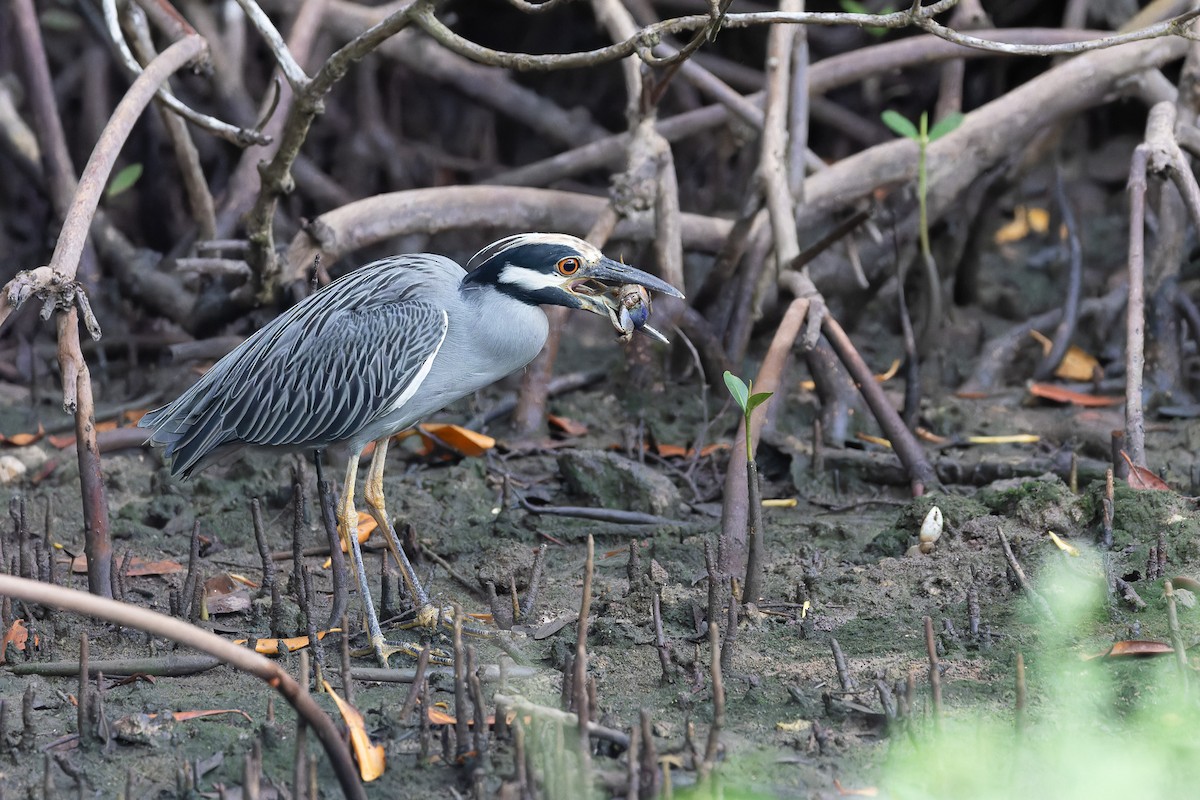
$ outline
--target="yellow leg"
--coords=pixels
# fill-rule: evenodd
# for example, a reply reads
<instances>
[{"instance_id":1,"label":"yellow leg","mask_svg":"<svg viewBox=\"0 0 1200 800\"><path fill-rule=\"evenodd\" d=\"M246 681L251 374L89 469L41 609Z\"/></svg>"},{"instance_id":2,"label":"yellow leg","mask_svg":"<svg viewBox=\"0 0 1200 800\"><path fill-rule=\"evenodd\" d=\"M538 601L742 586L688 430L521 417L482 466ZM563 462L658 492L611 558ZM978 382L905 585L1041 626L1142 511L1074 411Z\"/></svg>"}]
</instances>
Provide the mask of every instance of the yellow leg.
<instances>
[{"instance_id":1,"label":"yellow leg","mask_svg":"<svg viewBox=\"0 0 1200 800\"><path fill-rule=\"evenodd\" d=\"M431 628L437 626L438 610L431 604L428 594L420 582L412 565L399 542L386 511L383 484L383 476L389 439L385 437L377 440L364 489L365 498L371 513L384 536L389 550L399 566L407 588L417 608L417 621L420 626Z\"/></svg>"},{"instance_id":2,"label":"yellow leg","mask_svg":"<svg viewBox=\"0 0 1200 800\"><path fill-rule=\"evenodd\" d=\"M366 619L372 648L382 666L388 667L388 656L393 650L387 647L374 609L360 546L357 535L357 514L354 503L359 458L361 451L353 451L350 456L342 495L338 504L337 521L339 536L347 546L359 584L361 601Z\"/></svg>"}]
</instances>

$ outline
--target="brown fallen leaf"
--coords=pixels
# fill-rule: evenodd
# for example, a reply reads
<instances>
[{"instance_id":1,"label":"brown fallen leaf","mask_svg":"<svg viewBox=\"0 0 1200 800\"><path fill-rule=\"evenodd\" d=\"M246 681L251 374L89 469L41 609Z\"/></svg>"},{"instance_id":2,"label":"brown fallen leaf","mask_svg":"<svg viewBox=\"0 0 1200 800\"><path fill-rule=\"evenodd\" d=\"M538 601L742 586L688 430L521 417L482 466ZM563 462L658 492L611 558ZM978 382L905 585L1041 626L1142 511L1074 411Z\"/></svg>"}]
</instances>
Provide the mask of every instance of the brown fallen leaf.
<instances>
[{"instance_id":1,"label":"brown fallen leaf","mask_svg":"<svg viewBox=\"0 0 1200 800\"><path fill-rule=\"evenodd\" d=\"M172 718L176 721L184 721L211 716L230 714L239 714L245 718L248 722L253 723L252 717L246 712L240 709L209 709L205 710L197 710L179 711L171 712Z\"/></svg>"},{"instance_id":2,"label":"brown fallen leaf","mask_svg":"<svg viewBox=\"0 0 1200 800\"><path fill-rule=\"evenodd\" d=\"M26 446L35 442L42 438L44 434L44 428L39 424L37 433L18 433L7 437L0 433L0 444L7 444L20 447Z\"/></svg>"},{"instance_id":3,"label":"brown fallen leaf","mask_svg":"<svg viewBox=\"0 0 1200 800\"><path fill-rule=\"evenodd\" d=\"M1135 489L1145 490L1172 491L1171 487L1149 469L1134 464L1129 456L1125 451L1121 449L1120 454L1129 467L1129 474L1126 479L1129 486Z\"/></svg>"},{"instance_id":4,"label":"brown fallen leaf","mask_svg":"<svg viewBox=\"0 0 1200 800\"><path fill-rule=\"evenodd\" d=\"M223 573L207 579L204 585L204 598L207 611L211 614L235 613L249 610L251 603L250 593L244 582L238 580L229 573Z\"/></svg>"},{"instance_id":5,"label":"brown fallen leaf","mask_svg":"<svg viewBox=\"0 0 1200 800\"><path fill-rule=\"evenodd\" d=\"M646 450L655 452L659 456L667 458L676 457L694 457L697 451L693 448L687 448L680 446L659 443L653 447L647 446ZM729 449L731 444L724 442L710 444L702 447L698 454L702 457L707 457L716 451Z\"/></svg>"},{"instance_id":6,"label":"brown fallen leaf","mask_svg":"<svg viewBox=\"0 0 1200 800\"><path fill-rule=\"evenodd\" d=\"M1147 640L1124 640L1116 642L1106 651L1085 657L1085 660L1100 658L1138 657L1151 657L1171 654L1175 651L1169 643Z\"/></svg>"},{"instance_id":7,"label":"brown fallen leaf","mask_svg":"<svg viewBox=\"0 0 1200 800\"><path fill-rule=\"evenodd\" d=\"M589 430L588 426L581 422L562 416L550 414L547 418L548 423L552 429L571 437L579 437L587 434Z\"/></svg>"},{"instance_id":8,"label":"brown fallen leaf","mask_svg":"<svg viewBox=\"0 0 1200 800\"><path fill-rule=\"evenodd\" d=\"M1079 381L1091 381L1100 367L1099 361L1093 356L1077 346L1071 344L1054 372L1055 376L1064 380ZM1047 337L1035 330L1031 330L1030 334L1041 345L1044 356L1049 354L1053 346L1053 342Z\"/></svg>"},{"instance_id":9,"label":"brown fallen leaf","mask_svg":"<svg viewBox=\"0 0 1200 800\"><path fill-rule=\"evenodd\" d=\"M135 556L131 561L129 570L127 574L132 577L162 575L183 572L184 568L182 564L169 560L162 560L150 562ZM71 559L71 572L78 574L87 573L87 560L86 555L80 554Z\"/></svg>"},{"instance_id":10,"label":"brown fallen leaf","mask_svg":"<svg viewBox=\"0 0 1200 800\"><path fill-rule=\"evenodd\" d=\"M384 746L371 742L365 727L365 721L361 713L337 694L327 680L323 680L324 688L337 706L348 728L353 752L359 767L361 779L366 783L375 780L383 774L386 763Z\"/></svg>"},{"instance_id":11,"label":"brown fallen leaf","mask_svg":"<svg viewBox=\"0 0 1200 800\"><path fill-rule=\"evenodd\" d=\"M1052 384L1034 382L1029 385L1028 390L1031 395L1056 402L1072 404L1087 407L1105 407L1121 405L1125 398L1114 396L1101 396L1072 391Z\"/></svg>"}]
</instances>

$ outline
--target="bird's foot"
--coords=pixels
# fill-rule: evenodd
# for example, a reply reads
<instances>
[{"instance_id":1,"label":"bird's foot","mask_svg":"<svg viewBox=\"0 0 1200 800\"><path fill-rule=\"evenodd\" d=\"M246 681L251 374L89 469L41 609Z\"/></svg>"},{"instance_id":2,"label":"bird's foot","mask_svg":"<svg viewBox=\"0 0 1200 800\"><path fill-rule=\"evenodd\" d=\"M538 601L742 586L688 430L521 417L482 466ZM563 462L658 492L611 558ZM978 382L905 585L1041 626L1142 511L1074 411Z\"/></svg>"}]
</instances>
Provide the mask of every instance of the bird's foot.
<instances>
[{"instance_id":1,"label":"bird's foot","mask_svg":"<svg viewBox=\"0 0 1200 800\"><path fill-rule=\"evenodd\" d=\"M393 655L400 654L407 656L415 660L419 658L425 645L410 642L402 643L393 643L381 636L372 638L369 646L353 650L351 654L356 657L365 657L374 654L379 665L385 669L390 668L390 659ZM430 648L429 663L440 665L454 665L453 654L440 648Z\"/></svg>"},{"instance_id":2,"label":"bird's foot","mask_svg":"<svg viewBox=\"0 0 1200 800\"><path fill-rule=\"evenodd\" d=\"M422 629L431 631L443 628L453 630L456 610L451 606L438 607L430 603L416 609L395 623L395 627L402 630ZM491 614L463 614L462 630L464 634L481 638L488 638L495 635L495 630L484 627L483 623L490 622Z\"/></svg>"}]
</instances>

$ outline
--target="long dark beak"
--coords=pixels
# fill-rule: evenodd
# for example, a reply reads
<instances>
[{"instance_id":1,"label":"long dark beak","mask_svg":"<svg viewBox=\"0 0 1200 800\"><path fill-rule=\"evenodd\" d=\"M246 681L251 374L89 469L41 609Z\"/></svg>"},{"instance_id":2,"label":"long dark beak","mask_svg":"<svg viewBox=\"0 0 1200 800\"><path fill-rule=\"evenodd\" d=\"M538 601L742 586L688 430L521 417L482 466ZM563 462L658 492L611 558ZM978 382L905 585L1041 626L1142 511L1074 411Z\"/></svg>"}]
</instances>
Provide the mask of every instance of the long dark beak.
<instances>
[{"instance_id":1,"label":"long dark beak","mask_svg":"<svg viewBox=\"0 0 1200 800\"><path fill-rule=\"evenodd\" d=\"M650 309L647 305L639 322L631 324L619 322L620 309L613 297L613 290L630 284L640 286L650 291L681 299L685 296L674 287L649 273L607 258L603 258L595 265L586 265L576 273L564 288L576 298L581 308L612 319L615 327L625 335L635 329L664 343L668 343L667 338L644 321Z\"/></svg>"},{"instance_id":2,"label":"long dark beak","mask_svg":"<svg viewBox=\"0 0 1200 800\"><path fill-rule=\"evenodd\" d=\"M586 278L615 286L626 284L636 284L655 292L678 298L685 297L680 291L664 281L650 274L635 268L607 258L602 258L596 265L584 266L579 275Z\"/></svg>"}]
</instances>

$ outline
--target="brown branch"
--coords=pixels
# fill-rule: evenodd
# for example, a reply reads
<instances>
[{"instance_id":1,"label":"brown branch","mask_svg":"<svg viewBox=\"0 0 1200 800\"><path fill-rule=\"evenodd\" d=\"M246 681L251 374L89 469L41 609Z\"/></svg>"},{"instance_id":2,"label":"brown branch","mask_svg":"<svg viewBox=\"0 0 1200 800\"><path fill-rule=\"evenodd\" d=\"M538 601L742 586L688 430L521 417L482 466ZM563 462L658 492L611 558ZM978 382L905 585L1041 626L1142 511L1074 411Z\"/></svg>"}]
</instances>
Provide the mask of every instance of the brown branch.
<instances>
[{"instance_id":1,"label":"brown branch","mask_svg":"<svg viewBox=\"0 0 1200 800\"><path fill-rule=\"evenodd\" d=\"M269 140L259 132L234 126L207 115L201 114L183 103L161 84L156 84L156 90L162 103L172 111L185 119L219 137L243 147L252 144L266 144ZM115 46L121 64L129 74L136 77L142 73L142 68L132 54L121 32L116 0L103 0L102 6L104 18L111 43ZM207 43L193 58L201 58L207 55ZM199 38L195 33L180 39L174 44L179 44L192 36Z\"/></svg>"},{"instance_id":2,"label":"brown branch","mask_svg":"<svg viewBox=\"0 0 1200 800\"><path fill-rule=\"evenodd\" d=\"M1148 149L1144 142L1136 147L1132 158L1128 188L1130 198L1128 259L1127 266L1129 278L1128 299L1126 305L1126 348L1125 425L1126 451L1135 465L1145 466L1145 422L1142 405L1144 358L1145 296L1144 273L1144 238Z\"/></svg>"},{"instance_id":3,"label":"brown branch","mask_svg":"<svg viewBox=\"0 0 1200 800\"><path fill-rule=\"evenodd\" d=\"M925 490L938 482L936 474L919 443L888 400L884 391L836 319L827 314L822 322L822 331L854 380L881 428L909 473L913 496L921 496Z\"/></svg>"},{"instance_id":4,"label":"brown branch","mask_svg":"<svg viewBox=\"0 0 1200 800\"><path fill-rule=\"evenodd\" d=\"M867 14L781 11L733 14L724 14L719 27L728 29L761 26L807 25L873 27L894 29L915 26L961 47L1009 55L1049 56L1078 54L1156 38L1187 36L1186 23L1200 14L1199 10L1129 33L1055 45L1027 45L993 41L986 38L961 34L934 21L933 17L953 7L959 0L940 0L928 6L915 5L911 10L884 14ZM666 20L642 28L629 38L610 46L575 53L538 55L493 50L459 36L436 17L432 0L418 0L411 20L433 38L452 51L478 62L520 71L539 71L590 67L635 55L652 64L655 60L650 50L662 37L700 30L714 25L710 15L691 15Z\"/></svg>"},{"instance_id":5,"label":"brown branch","mask_svg":"<svg viewBox=\"0 0 1200 800\"><path fill-rule=\"evenodd\" d=\"M327 264L358 248L389 238L416 232L431 234L452 230L482 227L513 230L552 230L585 236L609 200L603 198L563 191L516 187L501 189L494 186L450 186L390 193L369 197L319 216L293 238L286 253L289 282L306 281L306 272L318 252ZM732 224L724 219L686 213L681 215L682 235L686 249L713 253L721 247ZM619 221L613 239L645 239L651 235L650 221L639 218Z\"/></svg>"},{"instance_id":6,"label":"brown branch","mask_svg":"<svg viewBox=\"0 0 1200 800\"><path fill-rule=\"evenodd\" d=\"M333 721L282 667L248 648L241 646L175 618L136 606L61 587L6 575L0 575L0 595L97 618L166 638L209 654L238 669L261 679L282 694L308 726L316 732L331 762L345 796L365 800L366 796L349 750Z\"/></svg>"}]
</instances>

